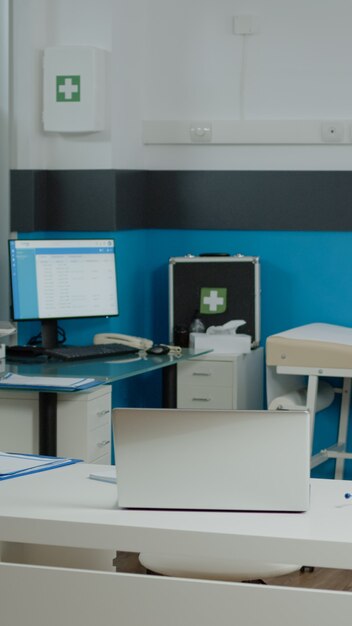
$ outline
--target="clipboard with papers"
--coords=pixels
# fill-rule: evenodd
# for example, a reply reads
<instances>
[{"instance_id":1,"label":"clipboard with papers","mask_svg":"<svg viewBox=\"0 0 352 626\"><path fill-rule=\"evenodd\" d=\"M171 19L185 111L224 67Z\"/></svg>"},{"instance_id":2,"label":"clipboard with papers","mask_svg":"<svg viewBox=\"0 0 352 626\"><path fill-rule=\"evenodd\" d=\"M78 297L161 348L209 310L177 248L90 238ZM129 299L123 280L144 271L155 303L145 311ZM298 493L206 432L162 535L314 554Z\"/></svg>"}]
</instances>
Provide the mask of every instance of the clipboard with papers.
<instances>
[{"instance_id":1,"label":"clipboard with papers","mask_svg":"<svg viewBox=\"0 0 352 626\"><path fill-rule=\"evenodd\" d=\"M6 480L41 472L81 462L83 462L79 459L27 454L0 452L0 481Z\"/></svg>"}]
</instances>

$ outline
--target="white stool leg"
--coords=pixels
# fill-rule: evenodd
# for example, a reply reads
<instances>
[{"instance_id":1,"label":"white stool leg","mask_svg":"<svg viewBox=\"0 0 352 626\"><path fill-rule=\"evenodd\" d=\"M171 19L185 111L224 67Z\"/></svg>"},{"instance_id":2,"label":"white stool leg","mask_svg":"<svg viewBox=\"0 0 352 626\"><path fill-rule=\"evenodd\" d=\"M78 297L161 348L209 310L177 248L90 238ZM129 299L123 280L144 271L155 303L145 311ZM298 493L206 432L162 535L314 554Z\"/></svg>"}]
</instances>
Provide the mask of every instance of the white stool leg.
<instances>
[{"instance_id":1,"label":"white stool leg","mask_svg":"<svg viewBox=\"0 0 352 626\"><path fill-rule=\"evenodd\" d=\"M338 445L343 447L343 451L345 451L346 442L347 440L348 424L350 407L351 389L351 378L345 378L343 382L342 395L341 402L339 423L338 440ZM340 457L336 459L335 472L335 479L343 479L344 463L344 457Z\"/></svg>"}]
</instances>

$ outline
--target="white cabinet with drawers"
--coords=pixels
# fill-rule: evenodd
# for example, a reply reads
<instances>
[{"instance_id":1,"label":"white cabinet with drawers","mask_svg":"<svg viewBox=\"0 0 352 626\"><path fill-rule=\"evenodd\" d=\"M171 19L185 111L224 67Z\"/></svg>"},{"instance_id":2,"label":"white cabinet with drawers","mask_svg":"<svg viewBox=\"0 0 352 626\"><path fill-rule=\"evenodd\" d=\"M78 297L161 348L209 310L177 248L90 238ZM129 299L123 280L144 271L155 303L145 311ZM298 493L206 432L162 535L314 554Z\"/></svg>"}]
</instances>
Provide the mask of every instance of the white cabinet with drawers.
<instances>
[{"instance_id":1,"label":"white cabinet with drawers","mask_svg":"<svg viewBox=\"0 0 352 626\"><path fill-rule=\"evenodd\" d=\"M79 393L73 398L71 394L59 394L57 409L57 454L70 457L75 456L91 463L110 464L111 460L111 386L104 386L87 393L83 392Z\"/></svg>"},{"instance_id":2,"label":"white cabinet with drawers","mask_svg":"<svg viewBox=\"0 0 352 626\"><path fill-rule=\"evenodd\" d=\"M110 464L111 460L111 386L107 385L89 391L72 394L59 392L57 402L57 455L78 458L90 463ZM0 391L0 450L7 451L29 453L38 453L38 394L34 392L14 391Z\"/></svg>"},{"instance_id":3,"label":"white cabinet with drawers","mask_svg":"<svg viewBox=\"0 0 352 626\"><path fill-rule=\"evenodd\" d=\"M237 354L219 354L213 353L178 364L177 369L177 408L187 408L222 409L226 410L237 409L258 409L263 408L263 348L258 348L249 353Z\"/></svg>"},{"instance_id":4,"label":"white cabinet with drawers","mask_svg":"<svg viewBox=\"0 0 352 626\"><path fill-rule=\"evenodd\" d=\"M59 393L57 400L57 456L78 458L90 463L109 465L111 461L111 386L105 385L84 392L66 393ZM34 392L0 390L0 450L6 451L38 454L39 412L38 394ZM53 546L5 542L0 547L2 560L20 563L110 571L114 571L113 560L116 551L104 550L86 550L78 548L60 548Z\"/></svg>"}]
</instances>

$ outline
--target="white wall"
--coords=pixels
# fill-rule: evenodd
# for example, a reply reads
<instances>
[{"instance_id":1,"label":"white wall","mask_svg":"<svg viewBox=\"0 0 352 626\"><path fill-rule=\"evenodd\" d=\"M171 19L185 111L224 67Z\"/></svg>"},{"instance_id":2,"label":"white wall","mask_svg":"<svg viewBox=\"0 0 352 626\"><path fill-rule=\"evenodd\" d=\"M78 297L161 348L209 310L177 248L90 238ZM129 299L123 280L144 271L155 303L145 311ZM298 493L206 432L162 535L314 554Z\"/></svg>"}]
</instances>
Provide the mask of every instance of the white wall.
<instances>
[{"instance_id":1,"label":"white wall","mask_svg":"<svg viewBox=\"0 0 352 626\"><path fill-rule=\"evenodd\" d=\"M145 119L176 120L228 120L240 118L241 80L243 38L232 33L232 16L240 14L249 14L258 17L259 33L246 37L243 95L243 115L245 119L329 119L352 118L352 83L349 78L352 43L349 24L352 18L352 3L345 0L180 0L150 0L147 27L148 38L145 57L144 110ZM349 169L352 162L352 145L224 146L190 146L153 146L145 148L145 165L152 168L271 169Z\"/></svg>"},{"instance_id":2,"label":"white wall","mask_svg":"<svg viewBox=\"0 0 352 626\"><path fill-rule=\"evenodd\" d=\"M352 142L341 145L142 145L142 120L333 120L352 119L352 82L350 78L352 3L347 0L215 0L66 0L14 0L14 100L15 126L13 134L14 157L13 166L20 168L92 168L221 169L350 169L352 162ZM41 126L41 51L46 45L95 45L111 51L107 99L108 125L105 132L82 135L62 135L43 132ZM245 37L233 35L232 17L246 13L256 17L259 28L257 33Z\"/></svg>"},{"instance_id":3,"label":"white wall","mask_svg":"<svg viewBox=\"0 0 352 626\"><path fill-rule=\"evenodd\" d=\"M112 100L111 120L112 128L112 167L119 169L139 169L144 167L143 156L142 131L143 107L143 81L145 46L146 10L149 4L147 0L119 0L113 2L112 15L112 47L111 70Z\"/></svg>"},{"instance_id":4,"label":"white wall","mask_svg":"<svg viewBox=\"0 0 352 626\"><path fill-rule=\"evenodd\" d=\"M43 51L46 46L85 45L111 50L112 36L112 19L111 12L112 0L13 0L13 100L14 122L12 133L12 167L19 169L73 169L112 168L111 156L112 144L110 122L105 132L81 134L44 133L42 122L42 67ZM107 95L107 107L110 112L110 84L108 84Z\"/></svg>"}]
</instances>

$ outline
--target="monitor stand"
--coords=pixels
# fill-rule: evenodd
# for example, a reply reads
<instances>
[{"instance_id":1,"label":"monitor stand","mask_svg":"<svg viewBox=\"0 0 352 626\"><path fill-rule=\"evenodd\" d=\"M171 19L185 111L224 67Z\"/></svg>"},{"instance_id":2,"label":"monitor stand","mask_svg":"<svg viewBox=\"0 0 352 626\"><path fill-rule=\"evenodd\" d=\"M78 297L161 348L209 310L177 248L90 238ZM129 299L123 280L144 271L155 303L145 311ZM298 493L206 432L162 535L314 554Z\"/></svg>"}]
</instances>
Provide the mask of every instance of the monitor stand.
<instances>
[{"instance_id":1,"label":"monitor stand","mask_svg":"<svg viewBox=\"0 0 352 626\"><path fill-rule=\"evenodd\" d=\"M42 346L45 348L53 348L57 347L58 343L58 323L56 319L45 319L41 321L41 330Z\"/></svg>"},{"instance_id":2,"label":"monitor stand","mask_svg":"<svg viewBox=\"0 0 352 626\"><path fill-rule=\"evenodd\" d=\"M39 453L43 455L56 456L57 440L57 392L41 392L39 394ZM58 344L58 324L56 319L46 319L41 321L41 328L42 346L45 348L55 348Z\"/></svg>"}]
</instances>

